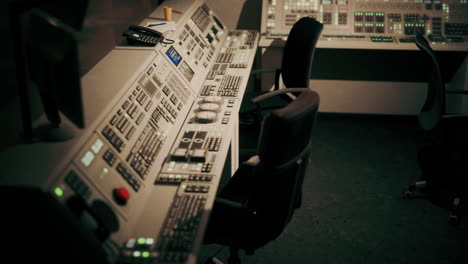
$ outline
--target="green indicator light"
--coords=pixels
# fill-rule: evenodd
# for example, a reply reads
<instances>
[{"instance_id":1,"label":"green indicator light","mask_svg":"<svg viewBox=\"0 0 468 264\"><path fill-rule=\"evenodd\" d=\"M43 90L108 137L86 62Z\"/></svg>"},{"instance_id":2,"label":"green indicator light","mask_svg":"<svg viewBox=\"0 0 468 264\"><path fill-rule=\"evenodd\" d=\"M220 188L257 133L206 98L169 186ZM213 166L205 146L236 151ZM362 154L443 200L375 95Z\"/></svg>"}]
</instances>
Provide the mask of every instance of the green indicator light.
<instances>
[{"instance_id":1,"label":"green indicator light","mask_svg":"<svg viewBox=\"0 0 468 264\"><path fill-rule=\"evenodd\" d=\"M133 254L134 257L140 257L141 256L141 252L139 251L134 251Z\"/></svg>"},{"instance_id":2,"label":"green indicator light","mask_svg":"<svg viewBox=\"0 0 468 264\"><path fill-rule=\"evenodd\" d=\"M139 243L137 244L145 244L146 243L146 239L144 238L138 238L137 242Z\"/></svg>"},{"instance_id":3,"label":"green indicator light","mask_svg":"<svg viewBox=\"0 0 468 264\"><path fill-rule=\"evenodd\" d=\"M181 187L182 189L186 189L187 186L186 185L182 185Z\"/></svg>"},{"instance_id":4,"label":"green indicator light","mask_svg":"<svg viewBox=\"0 0 468 264\"><path fill-rule=\"evenodd\" d=\"M447 42L442 42L442 45L445 45L446 43Z\"/></svg>"},{"instance_id":5,"label":"green indicator light","mask_svg":"<svg viewBox=\"0 0 468 264\"><path fill-rule=\"evenodd\" d=\"M148 258L150 255L150 253L146 251L142 253L142 255L144 258Z\"/></svg>"},{"instance_id":6,"label":"green indicator light","mask_svg":"<svg viewBox=\"0 0 468 264\"><path fill-rule=\"evenodd\" d=\"M202 166L204 164L202 163L198 163L198 166Z\"/></svg>"},{"instance_id":7,"label":"green indicator light","mask_svg":"<svg viewBox=\"0 0 468 264\"><path fill-rule=\"evenodd\" d=\"M108 172L109 174L109 169L107 168L103 168L103 172L107 174Z\"/></svg>"},{"instance_id":8,"label":"green indicator light","mask_svg":"<svg viewBox=\"0 0 468 264\"><path fill-rule=\"evenodd\" d=\"M60 187L56 187L54 190L55 195L59 197L63 196L64 192L63 191Z\"/></svg>"}]
</instances>

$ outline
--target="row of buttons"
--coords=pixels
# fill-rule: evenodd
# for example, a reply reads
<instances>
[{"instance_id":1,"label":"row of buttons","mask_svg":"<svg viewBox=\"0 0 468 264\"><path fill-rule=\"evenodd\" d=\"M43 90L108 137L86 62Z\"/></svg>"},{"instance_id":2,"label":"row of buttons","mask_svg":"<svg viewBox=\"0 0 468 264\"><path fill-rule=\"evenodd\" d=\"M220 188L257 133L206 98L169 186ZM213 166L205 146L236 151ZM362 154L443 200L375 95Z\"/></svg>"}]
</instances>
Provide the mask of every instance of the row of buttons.
<instances>
[{"instance_id":1,"label":"row of buttons","mask_svg":"<svg viewBox=\"0 0 468 264\"><path fill-rule=\"evenodd\" d=\"M247 68L247 64L239 63L237 64L230 64L229 67L232 68Z\"/></svg>"},{"instance_id":2,"label":"row of buttons","mask_svg":"<svg viewBox=\"0 0 468 264\"><path fill-rule=\"evenodd\" d=\"M211 181L213 176L211 175L197 174L184 175L186 174L175 174L177 175L171 174L161 174L158 178L155 183L176 184L187 181L204 182L209 182Z\"/></svg>"},{"instance_id":3,"label":"row of buttons","mask_svg":"<svg viewBox=\"0 0 468 264\"><path fill-rule=\"evenodd\" d=\"M222 81L217 95L220 96L234 97L237 96L237 95L240 85L242 78L241 76L236 76L226 75L223 79Z\"/></svg>"},{"instance_id":4,"label":"row of buttons","mask_svg":"<svg viewBox=\"0 0 468 264\"><path fill-rule=\"evenodd\" d=\"M209 191L209 186L207 185L186 185L185 189L183 190L187 193L208 193Z\"/></svg>"},{"instance_id":5,"label":"row of buttons","mask_svg":"<svg viewBox=\"0 0 468 264\"><path fill-rule=\"evenodd\" d=\"M159 253L157 261L159 263L185 263L192 248L204 210L204 206L206 202L206 195L196 194L198 195L190 194L176 196L168 213L159 237L155 245L155 251Z\"/></svg>"},{"instance_id":6,"label":"row of buttons","mask_svg":"<svg viewBox=\"0 0 468 264\"><path fill-rule=\"evenodd\" d=\"M125 245L118 263L125 264L150 263L154 263L155 259L157 258L159 254L157 252L151 251L151 249L156 239L150 238L145 238L141 237L139 238L130 238Z\"/></svg>"},{"instance_id":7,"label":"row of buttons","mask_svg":"<svg viewBox=\"0 0 468 264\"><path fill-rule=\"evenodd\" d=\"M85 200L87 200L91 194L89 188L79 177L72 169L65 177L64 181L68 186Z\"/></svg>"},{"instance_id":8,"label":"row of buttons","mask_svg":"<svg viewBox=\"0 0 468 264\"><path fill-rule=\"evenodd\" d=\"M106 162L107 163L112 167L115 163L117 160L117 158L115 154L109 149L103 154L103 158Z\"/></svg>"},{"instance_id":9,"label":"row of buttons","mask_svg":"<svg viewBox=\"0 0 468 264\"><path fill-rule=\"evenodd\" d=\"M140 188L141 187L137 180L135 180L133 176L125 166L121 163L119 163L116 168L117 172L128 182L133 189L134 189L137 193Z\"/></svg>"},{"instance_id":10,"label":"row of buttons","mask_svg":"<svg viewBox=\"0 0 468 264\"><path fill-rule=\"evenodd\" d=\"M380 36L376 35L371 35L370 37L371 41L376 42L393 42L393 38L390 36L384 35Z\"/></svg>"},{"instance_id":11,"label":"row of buttons","mask_svg":"<svg viewBox=\"0 0 468 264\"><path fill-rule=\"evenodd\" d=\"M127 160L143 180L145 176L156 156L159 152L162 146L163 141L165 140L166 136L155 129L151 125L147 125L136 143L133 147L127 159Z\"/></svg>"},{"instance_id":12,"label":"row of buttons","mask_svg":"<svg viewBox=\"0 0 468 264\"><path fill-rule=\"evenodd\" d=\"M445 34L448 35L468 35L468 23L445 23Z\"/></svg>"},{"instance_id":13,"label":"row of buttons","mask_svg":"<svg viewBox=\"0 0 468 264\"><path fill-rule=\"evenodd\" d=\"M211 172L213 165L213 163L211 162L207 162L203 164L201 171L202 172L208 173Z\"/></svg>"},{"instance_id":14,"label":"row of buttons","mask_svg":"<svg viewBox=\"0 0 468 264\"><path fill-rule=\"evenodd\" d=\"M125 146L125 144L120 138L110 127L106 125L102 132L102 133L107 140L108 138L108 140L118 152L121 152L122 150Z\"/></svg>"},{"instance_id":15,"label":"row of buttons","mask_svg":"<svg viewBox=\"0 0 468 264\"><path fill-rule=\"evenodd\" d=\"M172 107L171 103L164 98L161 101L161 103L171 115L172 116L167 116L168 120L172 123L174 123L176 118L177 118L178 114L177 110Z\"/></svg>"},{"instance_id":16,"label":"row of buttons","mask_svg":"<svg viewBox=\"0 0 468 264\"><path fill-rule=\"evenodd\" d=\"M219 151L220 145L222 141L222 137L209 137L207 140L207 144L209 152L210 151Z\"/></svg>"}]
</instances>

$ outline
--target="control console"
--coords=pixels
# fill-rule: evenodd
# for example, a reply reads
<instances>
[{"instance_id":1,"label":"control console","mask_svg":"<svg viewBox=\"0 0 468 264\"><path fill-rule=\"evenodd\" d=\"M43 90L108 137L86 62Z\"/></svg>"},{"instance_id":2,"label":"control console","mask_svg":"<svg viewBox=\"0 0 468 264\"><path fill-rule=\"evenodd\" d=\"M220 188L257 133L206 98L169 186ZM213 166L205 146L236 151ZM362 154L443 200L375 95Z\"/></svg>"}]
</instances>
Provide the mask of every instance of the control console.
<instances>
[{"instance_id":1,"label":"control console","mask_svg":"<svg viewBox=\"0 0 468 264\"><path fill-rule=\"evenodd\" d=\"M327 0L320 1L316 0L263 0L262 13L262 39L261 46L269 46L273 40L286 40L288 33L296 21L305 16L313 17L325 25L318 46L337 48L404 49L414 49L414 34L421 33L427 35L436 49L461 50L467 50L468 32L468 5L466 1L450 0L339 0L335 1Z\"/></svg>"},{"instance_id":2,"label":"control console","mask_svg":"<svg viewBox=\"0 0 468 264\"><path fill-rule=\"evenodd\" d=\"M217 15L202 0L194 2L188 10L177 23L177 28L168 38L175 39L174 43L157 45L139 68L133 69L134 73L92 127L87 128L83 136L72 150L73 158L59 167L51 178L50 190L59 201L68 207L71 199L77 197L85 204L91 205L97 201L106 205L113 216L110 238L103 244L117 245L118 249L108 253L119 263L144 263L151 261L174 263L193 263L206 226L234 131L236 119L247 83L259 40L259 33L254 31L228 29Z\"/></svg>"}]
</instances>

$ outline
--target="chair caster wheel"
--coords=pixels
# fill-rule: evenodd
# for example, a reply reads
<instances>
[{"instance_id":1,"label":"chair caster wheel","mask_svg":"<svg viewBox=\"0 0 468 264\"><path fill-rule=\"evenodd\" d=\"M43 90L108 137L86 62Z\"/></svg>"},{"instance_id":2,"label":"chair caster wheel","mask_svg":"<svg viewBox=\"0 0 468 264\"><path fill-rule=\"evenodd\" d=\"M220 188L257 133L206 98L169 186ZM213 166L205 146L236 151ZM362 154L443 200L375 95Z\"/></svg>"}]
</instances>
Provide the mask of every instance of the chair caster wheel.
<instances>
[{"instance_id":1,"label":"chair caster wheel","mask_svg":"<svg viewBox=\"0 0 468 264\"><path fill-rule=\"evenodd\" d=\"M250 256L254 254L254 250L245 250L246 255L249 255Z\"/></svg>"},{"instance_id":2,"label":"chair caster wheel","mask_svg":"<svg viewBox=\"0 0 468 264\"><path fill-rule=\"evenodd\" d=\"M208 260L206 260L204 264L223 264L223 262L222 262L215 257L213 257L209 258Z\"/></svg>"},{"instance_id":3,"label":"chair caster wheel","mask_svg":"<svg viewBox=\"0 0 468 264\"><path fill-rule=\"evenodd\" d=\"M404 190L402 194L402 198L406 200L412 199L414 196L414 192L409 190Z\"/></svg>"},{"instance_id":4,"label":"chair caster wheel","mask_svg":"<svg viewBox=\"0 0 468 264\"><path fill-rule=\"evenodd\" d=\"M228 264L241 264L241 261L239 257L237 256L230 256L228 259Z\"/></svg>"},{"instance_id":5,"label":"chair caster wheel","mask_svg":"<svg viewBox=\"0 0 468 264\"><path fill-rule=\"evenodd\" d=\"M450 215L449 218L448 223L449 221L449 224L453 226L457 226L459 224L460 220L460 218L456 215Z\"/></svg>"}]
</instances>

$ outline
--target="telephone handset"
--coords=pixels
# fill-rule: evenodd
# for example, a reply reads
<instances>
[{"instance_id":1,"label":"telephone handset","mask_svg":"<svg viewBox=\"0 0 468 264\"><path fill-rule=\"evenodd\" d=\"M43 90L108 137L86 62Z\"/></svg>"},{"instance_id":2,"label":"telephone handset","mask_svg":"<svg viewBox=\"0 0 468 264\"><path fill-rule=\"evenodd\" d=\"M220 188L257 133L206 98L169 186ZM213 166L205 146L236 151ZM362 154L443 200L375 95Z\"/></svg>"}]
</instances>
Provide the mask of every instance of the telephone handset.
<instances>
[{"instance_id":1,"label":"telephone handset","mask_svg":"<svg viewBox=\"0 0 468 264\"><path fill-rule=\"evenodd\" d=\"M166 39L165 41L162 33L156 30L145 27L134 25L130 25L127 30L121 34L126 37L129 44L134 45L155 46L159 41L166 44L170 44L174 41Z\"/></svg>"}]
</instances>

